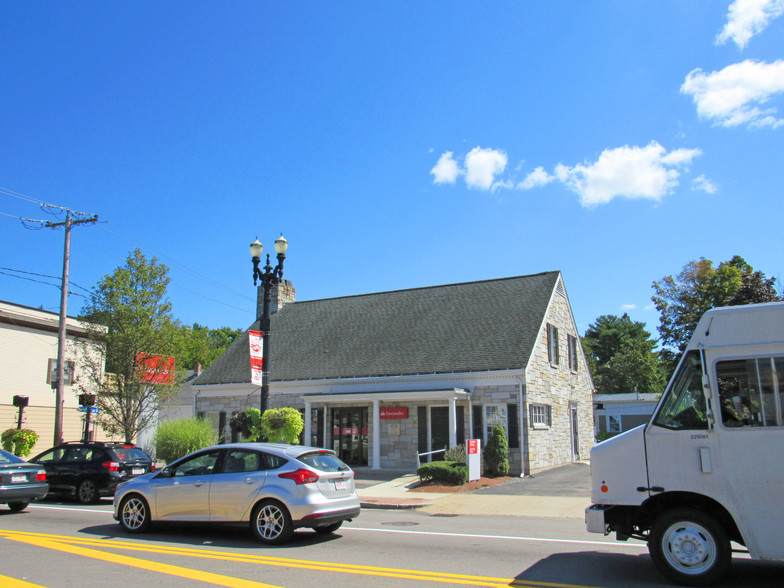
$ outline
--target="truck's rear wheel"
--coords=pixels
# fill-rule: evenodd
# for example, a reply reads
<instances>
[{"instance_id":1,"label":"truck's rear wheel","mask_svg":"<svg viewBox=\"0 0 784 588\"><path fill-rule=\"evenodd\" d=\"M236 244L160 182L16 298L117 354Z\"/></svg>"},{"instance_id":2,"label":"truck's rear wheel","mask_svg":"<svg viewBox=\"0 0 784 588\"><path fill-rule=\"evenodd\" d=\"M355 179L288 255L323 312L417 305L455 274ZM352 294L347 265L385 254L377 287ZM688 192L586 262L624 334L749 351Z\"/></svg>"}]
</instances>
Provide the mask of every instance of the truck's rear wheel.
<instances>
[{"instance_id":1,"label":"truck's rear wheel","mask_svg":"<svg viewBox=\"0 0 784 588\"><path fill-rule=\"evenodd\" d=\"M663 513L653 525L648 544L649 552L654 563L660 572L669 579L682 585L705 586L713 583L720 579L728 570L731 558L731 552L729 540L725 531L712 517L698 510L683 508Z\"/></svg>"}]
</instances>

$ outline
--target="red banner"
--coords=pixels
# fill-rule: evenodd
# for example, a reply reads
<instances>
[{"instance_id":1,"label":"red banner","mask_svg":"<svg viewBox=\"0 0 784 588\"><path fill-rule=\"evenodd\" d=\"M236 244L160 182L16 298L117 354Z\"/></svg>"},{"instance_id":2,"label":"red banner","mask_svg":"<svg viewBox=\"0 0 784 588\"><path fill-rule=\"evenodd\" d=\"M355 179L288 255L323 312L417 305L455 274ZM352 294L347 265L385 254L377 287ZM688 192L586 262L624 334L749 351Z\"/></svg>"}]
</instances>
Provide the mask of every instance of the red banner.
<instances>
[{"instance_id":1,"label":"red banner","mask_svg":"<svg viewBox=\"0 0 784 588\"><path fill-rule=\"evenodd\" d=\"M157 355L150 355L142 353L137 353L137 368L140 372L140 380L144 382L153 383L170 384L174 382L175 368L175 358Z\"/></svg>"},{"instance_id":2,"label":"red banner","mask_svg":"<svg viewBox=\"0 0 784 588\"><path fill-rule=\"evenodd\" d=\"M250 360L251 370L251 380L253 385L262 386L263 357L263 334L259 331L249 331Z\"/></svg>"}]
</instances>

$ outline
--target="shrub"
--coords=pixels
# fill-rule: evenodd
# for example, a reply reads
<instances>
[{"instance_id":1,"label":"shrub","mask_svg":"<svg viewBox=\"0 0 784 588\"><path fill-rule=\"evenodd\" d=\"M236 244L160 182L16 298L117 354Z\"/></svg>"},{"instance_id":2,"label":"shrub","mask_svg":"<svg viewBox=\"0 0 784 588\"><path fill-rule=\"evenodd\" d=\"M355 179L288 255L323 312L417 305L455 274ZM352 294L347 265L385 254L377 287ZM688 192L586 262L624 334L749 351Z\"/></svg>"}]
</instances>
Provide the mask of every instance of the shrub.
<instances>
[{"instance_id":1,"label":"shrub","mask_svg":"<svg viewBox=\"0 0 784 588\"><path fill-rule=\"evenodd\" d=\"M28 456L39 439L39 435L34 431L30 429L8 429L1 434L0 439L3 449L19 457L24 457Z\"/></svg>"},{"instance_id":2,"label":"shrub","mask_svg":"<svg viewBox=\"0 0 784 588\"><path fill-rule=\"evenodd\" d=\"M505 431L502 425L496 425L486 447L483 452L483 456L485 471L488 476L505 476L509 473L508 450L508 444Z\"/></svg>"},{"instance_id":3,"label":"shrub","mask_svg":"<svg viewBox=\"0 0 784 588\"><path fill-rule=\"evenodd\" d=\"M417 470L421 482L435 481L458 485L464 485L468 479L468 469L466 464L457 462L447 461L437 461L421 465Z\"/></svg>"},{"instance_id":4,"label":"shrub","mask_svg":"<svg viewBox=\"0 0 784 588\"><path fill-rule=\"evenodd\" d=\"M169 463L192 452L214 444L216 440L216 435L213 430L210 422L203 419L193 418L179 418L160 423L155 436L156 454L159 460Z\"/></svg>"},{"instance_id":5,"label":"shrub","mask_svg":"<svg viewBox=\"0 0 784 588\"><path fill-rule=\"evenodd\" d=\"M447 461L466 463L466 450L464 445L461 444L449 449L445 452L444 456L444 460Z\"/></svg>"},{"instance_id":6,"label":"shrub","mask_svg":"<svg viewBox=\"0 0 784 588\"><path fill-rule=\"evenodd\" d=\"M233 430L239 432L242 436L243 441L257 441L261 435L260 422L260 411L258 408L250 407L242 411L234 413L230 419L230 425Z\"/></svg>"},{"instance_id":7,"label":"shrub","mask_svg":"<svg viewBox=\"0 0 784 588\"><path fill-rule=\"evenodd\" d=\"M263 435L268 441L274 442L297 444L299 436L304 427L303 417L298 410L290 407L276 409L267 409L264 413L261 420L261 427Z\"/></svg>"}]
</instances>

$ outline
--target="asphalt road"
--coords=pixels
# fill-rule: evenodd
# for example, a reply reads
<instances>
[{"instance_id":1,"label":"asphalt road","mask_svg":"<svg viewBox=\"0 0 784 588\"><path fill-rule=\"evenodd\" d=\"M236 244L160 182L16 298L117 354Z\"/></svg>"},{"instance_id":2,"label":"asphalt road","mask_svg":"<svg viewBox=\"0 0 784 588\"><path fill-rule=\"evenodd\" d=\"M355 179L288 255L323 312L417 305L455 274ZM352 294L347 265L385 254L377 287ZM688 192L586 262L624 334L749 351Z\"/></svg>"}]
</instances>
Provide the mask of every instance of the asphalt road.
<instances>
[{"instance_id":1,"label":"asphalt road","mask_svg":"<svg viewBox=\"0 0 784 588\"><path fill-rule=\"evenodd\" d=\"M257 545L247 527L219 527L204 525L160 525L145 535L126 535L112 518L109 501L86 507L77 504L49 502L31 506L25 513L13 513L0 507L0 585L5 588L30 587L17 581L53 588L128 585L180 587L212 585L233 586L337 586L343 588L375 586L389 587L434 585L445 586L566 586L645 587L666 585L653 567L644 545L637 542L622 543L587 533L581 520L527 517L431 516L415 510L401 511L367 510L333 536L322 538L307 530L297 532L292 541L276 548ZM722 586L779 586L783 566L736 560L731 577Z\"/></svg>"}]
</instances>

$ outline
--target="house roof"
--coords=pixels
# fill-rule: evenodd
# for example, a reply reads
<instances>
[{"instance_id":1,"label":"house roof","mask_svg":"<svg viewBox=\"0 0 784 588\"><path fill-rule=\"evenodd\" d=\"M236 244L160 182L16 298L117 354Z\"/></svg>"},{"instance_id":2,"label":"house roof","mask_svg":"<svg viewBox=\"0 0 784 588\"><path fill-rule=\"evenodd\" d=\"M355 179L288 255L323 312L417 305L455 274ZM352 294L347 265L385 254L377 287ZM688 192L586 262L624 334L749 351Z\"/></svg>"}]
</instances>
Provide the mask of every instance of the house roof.
<instances>
[{"instance_id":1,"label":"house roof","mask_svg":"<svg viewBox=\"0 0 784 588\"><path fill-rule=\"evenodd\" d=\"M270 381L284 381L470 372L524 368L527 364L560 274L557 270L533 275L290 303L271 316ZM250 383L249 343L247 335L242 335L192 383L196 385Z\"/></svg>"}]
</instances>

